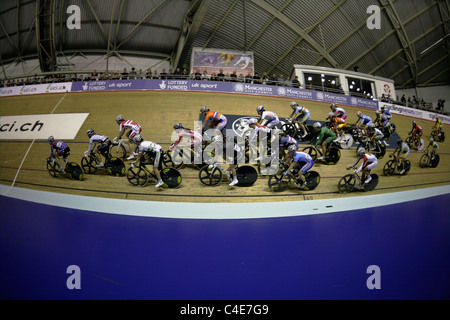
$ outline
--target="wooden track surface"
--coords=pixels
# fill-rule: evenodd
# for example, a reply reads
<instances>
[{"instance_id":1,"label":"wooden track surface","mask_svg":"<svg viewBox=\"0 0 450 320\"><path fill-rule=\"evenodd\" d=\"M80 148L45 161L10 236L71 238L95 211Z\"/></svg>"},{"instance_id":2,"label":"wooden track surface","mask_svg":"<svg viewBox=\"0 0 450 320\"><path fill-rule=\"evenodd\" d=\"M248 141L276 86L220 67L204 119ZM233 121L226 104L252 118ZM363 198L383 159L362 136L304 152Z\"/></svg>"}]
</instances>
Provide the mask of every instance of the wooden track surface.
<instances>
[{"instance_id":1,"label":"wooden track surface","mask_svg":"<svg viewBox=\"0 0 450 320\"><path fill-rule=\"evenodd\" d=\"M337 192L337 184L340 178L350 172L344 168L355 161L355 150L342 150L342 157L337 165L331 166L316 163L313 169L321 174L321 183L314 191L302 192L293 187L280 194L271 192L267 187L268 178L260 177L254 186L246 188L229 187L227 181L216 187L203 187L198 178L198 170L189 167L181 169L183 182L179 189L157 189L151 184L145 187L133 187L125 177L112 177L105 174L87 175L84 181L73 181L66 178L54 179L46 172L46 161L50 149L46 140L36 141L31 148L16 179L15 186L54 192L89 196L124 199L160 201L201 202L246 202L291 201L325 199L387 193L450 184L450 138L440 145L441 162L436 169L423 169L419 167L420 152L412 151L409 159L412 163L411 172L406 176L383 177L382 168L389 158L386 154L373 172L380 176L380 181L376 190L370 193L358 192L342 195ZM89 116L73 141L66 141L71 149L70 161L79 163L88 146L87 129L92 128L98 133L114 138L118 132L118 127L114 120L116 116L120 114L141 124L143 138L162 144L166 151L169 146L173 123L181 122L187 127L194 127L194 121L198 120L200 107L207 104L211 109L225 114L248 115L256 115L256 107L261 105L283 117L288 117L291 112L289 105L292 99L230 94L182 92L109 92L107 93L70 93L65 96L61 94L0 98L0 112L1 116L12 115L41 114L51 113L60 100L61 102L53 113L89 113ZM11 185L17 173L20 164L30 146L31 141L0 141L0 184ZM324 120L330 111L328 103L297 101L311 110L313 120ZM394 115L393 121L397 126L397 133L404 139L411 128L412 118ZM416 120L424 129L424 137L427 142L434 122ZM348 122L352 123L356 121L357 108L345 107L349 115ZM374 117L374 111L363 110L363 112ZM446 137L450 137L449 126L445 126Z\"/></svg>"}]
</instances>

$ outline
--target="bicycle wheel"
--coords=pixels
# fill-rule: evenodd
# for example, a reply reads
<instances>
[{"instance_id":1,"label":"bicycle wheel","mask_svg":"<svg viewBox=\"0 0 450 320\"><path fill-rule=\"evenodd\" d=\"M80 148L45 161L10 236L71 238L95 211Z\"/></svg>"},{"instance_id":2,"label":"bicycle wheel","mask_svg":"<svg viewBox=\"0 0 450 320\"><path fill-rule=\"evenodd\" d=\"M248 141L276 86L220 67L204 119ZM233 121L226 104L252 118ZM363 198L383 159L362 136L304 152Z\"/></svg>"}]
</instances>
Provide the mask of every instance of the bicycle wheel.
<instances>
[{"instance_id":1,"label":"bicycle wheel","mask_svg":"<svg viewBox=\"0 0 450 320\"><path fill-rule=\"evenodd\" d=\"M281 192L286 190L290 184L291 178L289 175L285 176L284 177L283 173L279 173L279 174L271 176L268 181L268 185L270 190L274 192Z\"/></svg>"},{"instance_id":2,"label":"bicycle wheel","mask_svg":"<svg viewBox=\"0 0 450 320\"><path fill-rule=\"evenodd\" d=\"M142 186L142 187L146 185L149 179L147 172L142 168L138 167L130 167L127 171L127 178L130 183L135 186Z\"/></svg>"},{"instance_id":3,"label":"bicycle wheel","mask_svg":"<svg viewBox=\"0 0 450 320\"><path fill-rule=\"evenodd\" d=\"M419 141L419 143L417 145L417 149L418 151L422 151L424 149L425 145L424 139L422 137Z\"/></svg>"},{"instance_id":4,"label":"bicycle wheel","mask_svg":"<svg viewBox=\"0 0 450 320\"><path fill-rule=\"evenodd\" d=\"M126 172L124 163L121 159L117 158L111 158L106 160L105 167L110 175L115 176L124 176Z\"/></svg>"},{"instance_id":5,"label":"bicycle wheel","mask_svg":"<svg viewBox=\"0 0 450 320\"><path fill-rule=\"evenodd\" d=\"M386 176L390 176L394 173L395 169L395 161L393 160L389 160L385 165L383 169L383 174Z\"/></svg>"},{"instance_id":6,"label":"bicycle wheel","mask_svg":"<svg viewBox=\"0 0 450 320\"><path fill-rule=\"evenodd\" d=\"M111 158L118 158L122 160L125 160L127 155L127 152L125 148L122 144L111 144L109 149L108 152Z\"/></svg>"},{"instance_id":7,"label":"bicycle wheel","mask_svg":"<svg viewBox=\"0 0 450 320\"><path fill-rule=\"evenodd\" d=\"M65 170L71 179L81 181L84 179L83 171L82 169L77 163L73 162L70 162L66 164L66 166Z\"/></svg>"},{"instance_id":8,"label":"bicycle wheel","mask_svg":"<svg viewBox=\"0 0 450 320\"><path fill-rule=\"evenodd\" d=\"M340 159L341 155L340 150L336 148L330 148L329 150L328 148L325 158L325 162L329 165L333 165L338 163Z\"/></svg>"},{"instance_id":9,"label":"bicycle wheel","mask_svg":"<svg viewBox=\"0 0 450 320\"><path fill-rule=\"evenodd\" d=\"M294 125L290 123L286 123L281 127L281 131L291 137L295 138L297 135L297 130Z\"/></svg>"},{"instance_id":10,"label":"bicycle wheel","mask_svg":"<svg viewBox=\"0 0 450 320\"><path fill-rule=\"evenodd\" d=\"M343 149L348 149L352 146L354 141L353 137L349 134L344 134L340 139L338 142Z\"/></svg>"},{"instance_id":11,"label":"bicycle wheel","mask_svg":"<svg viewBox=\"0 0 450 320\"><path fill-rule=\"evenodd\" d=\"M377 174L371 174L372 179L371 180L369 183L364 185L364 190L367 191L373 191L376 187L378 184L379 178Z\"/></svg>"},{"instance_id":12,"label":"bicycle wheel","mask_svg":"<svg viewBox=\"0 0 450 320\"><path fill-rule=\"evenodd\" d=\"M431 160L431 166L432 168L436 168L439 164L440 160L440 156L439 155L435 155L434 159Z\"/></svg>"},{"instance_id":13,"label":"bicycle wheel","mask_svg":"<svg viewBox=\"0 0 450 320\"><path fill-rule=\"evenodd\" d=\"M401 175L407 175L409 172L411 168L411 162L409 160L405 160L404 163L404 168L405 172Z\"/></svg>"},{"instance_id":14,"label":"bicycle wheel","mask_svg":"<svg viewBox=\"0 0 450 320\"><path fill-rule=\"evenodd\" d=\"M222 171L218 168L214 167L210 170L209 166L205 166L200 170L199 175L200 182L207 186L216 186L222 181L223 175Z\"/></svg>"},{"instance_id":15,"label":"bicycle wheel","mask_svg":"<svg viewBox=\"0 0 450 320\"><path fill-rule=\"evenodd\" d=\"M351 192L354 188L356 184L356 179L354 175L353 174L349 174L343 177L342 177L338 183L338 189L340 193L347 193Z\"/></svg>"},{"instance_id":16,"label":"bicycle wheel","mask_svg":"<svg viewBox=\"0 0 450 320\"><path fill-rule=\"evenodd\" d=\"M164 182L163 186L166 188L177 188L181 185L182 179L181 173L176 169L174 168L166 168L161 171L161 178Z\"/></svg>"},{"instance_id":17,"label":"bicycle wheel","mask_svg":"<svg viewBox=\"0 0 450 320\"><path fill-rule=\"evenodd\" d=\"M247 187L251 186L256 182L258 177L258 173L257 171L254 167L248 166L241 166L243 167L238 167L236 171L238 183L238 186L243 187Z\"/></svg>"},{"instance_id":18,"label":"bicycle wheel","mask_svg":"<svg viewBox=\"0 0 450 320\"><path fill-rule=\"evenodd\" d=\"M318 152L316 148L314 147L307 147L303 149L303 152L308 153L313 159L313 161L316 161L318 156Z\"/></svg>"},{"instance_id":19,"label":"bicycle wheel","mask_svg":"<svg viewBox=\"0 0 450 320\"><path fill-rule=\"evenodd\" d=\"M97 172L98 168L98 162L95 157L90 156L86 159L85 157L82 157L81 162L81 166L84 172L84 173L93 174Z\"/></svg>"},{"instance_id":20,"label":"bicycle wheel","mask_svg":"<svg viewBox=\"0 0 450 320\"><path fill-rule=\"evenodd\" d=\"M47 168L48 172L52 177L59 178L61 175L60 169L61 169L60 165L55 161L56 162L48 161L47 162Z\"/></svg>"},{"instance_id":21,"label":"bicycle wheel","mask_svg":"<svg viewBox=\"0 0 450 320\"><path fill-rule=\"evenodd\" d=\"M182 161L181 161L176 164L174 162L170 153L168 152L164 152L163 155L162 161L164 166L168 168L174 168L178 169L182 167L183 164ZM182 153L182 150L181 151Z\"/></svg>"},{"instance_id":22,"label":"bicycle wheel","mask_svg":"<svg viewBox=\"0 0 450 320\"><path fill-rule=\"evenodd\" d=\"M428 154L424 154L420 159L419 164L421 168L425 168L429 166L430 162L430 158Z\"/></svg>"},{"instance_id":23,"label":"bicycle wheel","mask_svg":"<svg viewBox=\"0 0 450 320\"><path fill-rule=\"evenodd\" d=\"M383 174L388 177L393 175L395 170L395 161L393 160L389 160L384 166L383 170Z\"/></svg>"},{"instance_id":24,"label":"bicycle wheel","mask_svg":"<svg viewBox=\"0 0 450 320\"><path fill-rule=\"evenodd\" d=\"M307 183L306 187L302 188L305 191L309 191L315 189L320 183L320 175L319 173L314 171L310 171L305 174L306 183Z\"/></svg>"}]
</instances>

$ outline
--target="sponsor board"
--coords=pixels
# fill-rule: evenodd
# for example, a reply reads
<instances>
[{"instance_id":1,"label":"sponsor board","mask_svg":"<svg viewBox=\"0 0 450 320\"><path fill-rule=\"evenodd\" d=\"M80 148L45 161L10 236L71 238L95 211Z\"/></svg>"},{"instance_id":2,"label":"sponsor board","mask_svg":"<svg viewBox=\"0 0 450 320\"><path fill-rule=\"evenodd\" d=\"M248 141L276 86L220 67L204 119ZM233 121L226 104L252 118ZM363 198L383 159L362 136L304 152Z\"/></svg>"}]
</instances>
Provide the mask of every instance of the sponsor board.
<instances>
[{"instance_id":1,"label":"sponsor board","mask_svg":"<svg viewBox=\"0 0 450 320\"><path fill-rule=\"evenodd\" d=\"M416 109L399 105L393 104L389 104L380 102L379 105L380 110L383 105L394 114L398 114L407 116L420 119L432 121L436 121L436 117L440 117L445 124L450 124L450 116L442 115L443 114L438 114L424 110Z\"/></svg>"},{"instance_id":2,"label":"sponsor board","mask_svg":"<svg viewBox=\"0 0 450 320\"><path fill-rule=\"evenodd\" d=\"M27 95L39 94L52 93L63 93L72 91L72 82L66 82L64 83L38 84L34 85L30 85L11 87L1 88L0 93L0 97L14 96Z\"/></svg>"},{"instance_id":3,"label":"sponsor board","mask_svg":"<svg viewBox=\"0 0 450 320\"><path fill-rule=\"evenodd\" d=\"M0 119L0 140L20 140L43 139L47 140L49 136L53 136L57 139L63 139L70 140L74 139L76 135L90 113L71 113L69 114L41 114L31 115L1 116Z\"/></svg>"}]
</instances>

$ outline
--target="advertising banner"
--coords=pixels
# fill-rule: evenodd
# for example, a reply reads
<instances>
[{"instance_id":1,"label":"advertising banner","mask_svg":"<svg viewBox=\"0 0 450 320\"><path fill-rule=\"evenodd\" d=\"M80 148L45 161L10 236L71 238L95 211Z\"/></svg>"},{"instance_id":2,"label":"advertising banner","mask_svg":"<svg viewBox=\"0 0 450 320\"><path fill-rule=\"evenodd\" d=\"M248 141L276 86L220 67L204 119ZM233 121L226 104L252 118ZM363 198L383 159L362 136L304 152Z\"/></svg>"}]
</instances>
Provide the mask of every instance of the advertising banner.
<instances>
[{"instance_id":1,"label":"advertising banner","mask_svg":"<svg viewBox=\"0 0 450 320\"><path fill-rule=\"evenodd\" d=\"M49 136L53 136L57 139L63 139L70 140L74 139L76 135L90 113L71 113L69 114L43 114L29 115L7 116L0 116L0 140L22 140L43 139L47 140Z\"/></svg>"},{"instance_id":2,"label":"advertising banner","mask_svg":"<svg viewBox=\"0 0 450 320\"><path fill-rule=\"evenodd\" d=\"M54 93L63 93L72 91L72 82L68 82L64 83L39 84L32 85L20 86L1 88L0 91L0 97L12 96L27 95L37 94Z\"/></svg>"},{"instance_id":3,"label":"advertising banner","mask_svg":"<svg viewBox=\"0 0 450 320\"><path fill-rule=\"evenodd\" d=\"M399 114L415 118L432 121L436 121L436 117L440 117L445 124L450 124L450 116L442 115L443 114L438 114L424 110L412 108L404 106L380 102L379 107L385 106L391 113L395 114Z\"/></svg>"},{"instance_id":4,"label":"advertising banner","mask_svg":"<svg viewBox=\"0 0 450 320\"><path fill-rule=\"evenodd\" d=\"M219 49L213 49L211 48L205 49L198 47L194 47L191 56L191 73L199 72L202 73L205 69L208 75L214 73L219 74L221 70L225 76L227 73L231 74L235 71L238 76L241 73L246 76L249 72L252 76L254 72L254 61L253 52L247 52Z\"/></svg>"}]
</instances>

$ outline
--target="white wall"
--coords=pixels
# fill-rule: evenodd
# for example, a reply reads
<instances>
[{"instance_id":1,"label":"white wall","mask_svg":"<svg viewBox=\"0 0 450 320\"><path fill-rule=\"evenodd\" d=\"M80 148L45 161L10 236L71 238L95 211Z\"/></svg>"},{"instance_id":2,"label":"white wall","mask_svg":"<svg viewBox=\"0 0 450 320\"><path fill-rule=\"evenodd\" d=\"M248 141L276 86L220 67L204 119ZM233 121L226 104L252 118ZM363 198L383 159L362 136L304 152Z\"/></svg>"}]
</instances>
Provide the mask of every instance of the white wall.
<instances>
[{"instance_id":1,"label":"white wall","mask_svg":"<svg viewBox=\"0 0 450 320\"><path fill-rule=\"evenodd\" d=\"M450 113L450 85L446 86L424 87L417 88L417 95L415 89L397 89L396 92L399 99L400 99L404 93L407 101L409 97L417 96L416 97L424 100L424 102L432 103L434 110L437 106L438 100L441 99L445 100L445 111Z\"/></svg>"}]
</instances>

